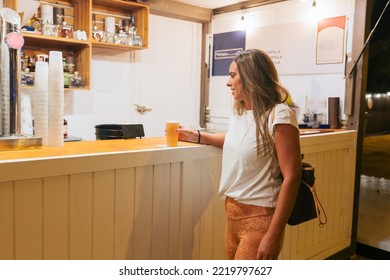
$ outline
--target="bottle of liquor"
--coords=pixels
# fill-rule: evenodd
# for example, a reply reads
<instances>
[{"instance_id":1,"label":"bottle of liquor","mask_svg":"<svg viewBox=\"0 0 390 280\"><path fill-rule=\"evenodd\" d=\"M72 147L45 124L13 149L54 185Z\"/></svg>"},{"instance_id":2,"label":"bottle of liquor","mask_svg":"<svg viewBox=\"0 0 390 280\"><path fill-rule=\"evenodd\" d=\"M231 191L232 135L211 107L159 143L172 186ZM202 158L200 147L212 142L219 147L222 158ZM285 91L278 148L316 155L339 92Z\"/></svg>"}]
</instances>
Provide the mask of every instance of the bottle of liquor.
<instances>
[{"instance_id":1,"label":"bottle of liquor","mask_svg":"<svg viewBox=\"0 0 390 280\"><path fill-rule=\"evenodd\" d=\"M29 72L35 72L35 58L30 56L28 59L27 66L28 69L29 67Z\"/></svg>"},{"instance_id":2,"label":"bottle of liquor","mask_svg":"<svg viewBox=\"0 0 390 280\"><path fill-rule=\"evenodd\" d=\"M137 32L137 27L135 23L135 13L132 13L131 17L131 21L129 30L129 34L133 39Z\"/></svg>"},{"instance_id":3,"label":"bottle of liquor","mask_svg":"<svg viewBox=\"0 0 390 280\"><path fill-rule=\"evenodd\" d=\"M64 117L63 122L64 134L64 138L67 138L68 134L68 123L66 119Z\"/></svg>"}]
</instances>

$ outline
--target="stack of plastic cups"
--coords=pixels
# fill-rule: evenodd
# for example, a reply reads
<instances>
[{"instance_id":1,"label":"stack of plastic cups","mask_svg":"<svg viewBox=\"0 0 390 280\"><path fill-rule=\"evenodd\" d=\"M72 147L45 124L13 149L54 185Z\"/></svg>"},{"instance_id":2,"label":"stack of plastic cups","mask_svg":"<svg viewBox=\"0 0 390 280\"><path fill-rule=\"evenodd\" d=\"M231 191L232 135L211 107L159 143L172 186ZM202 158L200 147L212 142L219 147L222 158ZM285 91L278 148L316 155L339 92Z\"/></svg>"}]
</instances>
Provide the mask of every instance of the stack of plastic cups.
<instances>
[{"instance_id":1,"label":"stack of plastic cups","mask_svg":"<svg viewBox=\"0 0 390 280\"><path fill-rule=\"evenodd\" d=\"M35 74L34 95L34 121L35 133L34 133L36 137L42 138L42 145L47 147L48 143L48 62L36 62Z\"/></svg>"},{"instance_id":2,"label":"stack of plastic cups","mask_svg":"<svg viewBox=\"0 0 390 280\"><path fill-rule=\"evenodd\" d=\"M62 52L54 51L49 51L49 72L48 76L49 80L48 85L49 92L48 113L49 120L48 125L49 134L48 141L48 146L54 147L63 146L64 144L64 132L63 128L64 106L64 76L63 69Z\"/></svg>"},{"instance_id":3,"label":"stack of plastic cups","mask_svg":"<svg viewBox=\"0 0 390 280\"><path fill-rule=\"evenodd\" d=\"M30 95L26 94L22 94L21 97L21 111L20 109L21 117L21 134L24 135L32 135L33 133L32 118L32 111L31 109L32 107Z\"/></svg>"}]
</instances>

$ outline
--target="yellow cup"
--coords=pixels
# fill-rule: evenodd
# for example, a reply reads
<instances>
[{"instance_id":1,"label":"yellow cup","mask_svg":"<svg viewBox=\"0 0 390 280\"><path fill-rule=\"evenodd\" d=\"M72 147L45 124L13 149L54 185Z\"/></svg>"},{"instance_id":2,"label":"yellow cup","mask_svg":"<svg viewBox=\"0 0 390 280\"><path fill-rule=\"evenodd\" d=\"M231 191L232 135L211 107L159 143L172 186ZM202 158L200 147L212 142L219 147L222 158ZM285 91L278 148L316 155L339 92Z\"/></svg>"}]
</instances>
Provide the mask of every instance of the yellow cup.
<instances>
[{"instance_id":1,"label":"yellow cup","mask_svg":"<svg viewBox=\"0 0 390 280\"><path fill-rule=\"evenodd\" d=\"M179 127L179 122L177 121L166 121L166 145L169 147L173 147L177 146L178 142L178 132L176 131Z\"/></svg>"}]
</instances>

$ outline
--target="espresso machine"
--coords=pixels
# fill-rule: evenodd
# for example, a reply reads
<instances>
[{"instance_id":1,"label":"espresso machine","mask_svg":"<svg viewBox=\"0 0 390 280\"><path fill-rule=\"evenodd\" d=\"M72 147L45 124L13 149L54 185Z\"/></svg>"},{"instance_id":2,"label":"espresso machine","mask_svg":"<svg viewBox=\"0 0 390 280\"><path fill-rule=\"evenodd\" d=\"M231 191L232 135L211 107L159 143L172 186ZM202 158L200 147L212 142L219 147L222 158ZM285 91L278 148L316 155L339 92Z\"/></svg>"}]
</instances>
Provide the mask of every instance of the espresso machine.
<instances>
[{"instance_id":1,"label":"espresso machine","mask_svg":"<svg viewBox=\"0 0 390 280\"><path fill-rule=\"evenodd\" d=\"M0 49L0 151L4 150L21 149L39 147L42 145L42 139L31 136L22 135L21 130L21 60L20 53L24 43L24 40L20 30L21 20L19 14L14 10L7 8L0 8L0 40L1 44Z\"/></svg>"}]
</instances>

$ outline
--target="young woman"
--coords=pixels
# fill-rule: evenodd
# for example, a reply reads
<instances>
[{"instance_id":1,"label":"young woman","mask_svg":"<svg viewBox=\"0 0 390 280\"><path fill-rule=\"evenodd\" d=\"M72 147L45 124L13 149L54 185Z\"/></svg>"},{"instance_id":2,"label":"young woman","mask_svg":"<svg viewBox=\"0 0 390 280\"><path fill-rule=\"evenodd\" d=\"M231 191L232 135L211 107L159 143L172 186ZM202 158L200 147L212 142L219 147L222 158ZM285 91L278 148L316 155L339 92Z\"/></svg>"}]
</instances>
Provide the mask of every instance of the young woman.
<instances>
[{"instance_id":1,"label":"young woman","mask_svg":"<svg viewBox=\"0 0 390 280\"><path fill-rule=\"evenodd\" d=\"M271 59L265 52L255 49L249 49L239 54L232 62L229 69L229 79L226 85L230 88L235 101L234 112L229 121L229 127L227 133L214 134L186 129L182 127L178 130L179 134L179 140L197 142L223 148L222 171L218 195L225 200L226 225L225 240L227 259L277 259L282 247L285 226L294 204L300 183L301 171L301 157L298 124L293 113L285 102L289 94L287 90L280 84L277 71Z\"/></svg>"}]
</instances>

